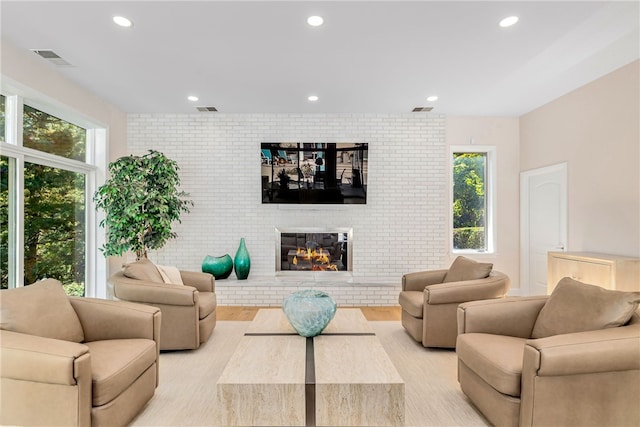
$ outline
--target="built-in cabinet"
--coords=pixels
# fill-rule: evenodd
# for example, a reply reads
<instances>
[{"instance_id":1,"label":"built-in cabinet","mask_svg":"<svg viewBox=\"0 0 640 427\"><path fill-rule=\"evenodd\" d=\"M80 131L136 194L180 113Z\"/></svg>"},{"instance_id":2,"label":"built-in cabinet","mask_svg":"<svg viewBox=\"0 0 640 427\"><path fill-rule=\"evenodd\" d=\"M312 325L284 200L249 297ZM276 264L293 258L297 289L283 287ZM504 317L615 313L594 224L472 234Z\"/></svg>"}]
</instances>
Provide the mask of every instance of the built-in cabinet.
<instances>
[{"instance_id":1,"label":"built-in cabinet","mask_svg":"<svg viewBox=\"0 0 640 427\"><path fill-rule=\"evenodd\" d=\"M549 294L553 291L559 280L565 277L569 277L582 282L600 286L610 290L640 291L640 259L636 258L588 252L548 252L548 273L547 282Z\"/></svg>"}]
</instances>

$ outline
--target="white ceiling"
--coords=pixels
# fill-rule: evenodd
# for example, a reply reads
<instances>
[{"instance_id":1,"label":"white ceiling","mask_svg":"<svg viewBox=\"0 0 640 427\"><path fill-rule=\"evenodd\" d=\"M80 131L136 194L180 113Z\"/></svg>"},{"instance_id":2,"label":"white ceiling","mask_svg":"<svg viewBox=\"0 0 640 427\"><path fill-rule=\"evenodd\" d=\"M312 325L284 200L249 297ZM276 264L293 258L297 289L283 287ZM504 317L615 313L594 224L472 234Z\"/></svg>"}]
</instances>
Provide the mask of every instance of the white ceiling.
<instances>
[{"instance_id":1,"label":"white ceiling","mask_svg":"<svg viewBox=\"0 0 640 427\"><path fill-rule=\"evenodd\" d=\"M640 57L640 2L550 1L280 1L1 1L1 37L22 49L51 49L72 65L64 67L47 64L127 112L195 112L195 106L214 106L223 113L407 113L417 106L434 106L433 114L519 116ZM129 17L135 24L129 30L115 26L111 19L115 14ZM499 20L508 15L519 15L519 24L504 30L497 25ZM323 16L326 24L317 28L306 25L306 17L315 14ZM440 100L429 104L425 98L436 93ZM194 104L185 98L192 93L201 99ZM306 99L310 93L321 98L313 104Z\"/></svg>"}]
</instances>

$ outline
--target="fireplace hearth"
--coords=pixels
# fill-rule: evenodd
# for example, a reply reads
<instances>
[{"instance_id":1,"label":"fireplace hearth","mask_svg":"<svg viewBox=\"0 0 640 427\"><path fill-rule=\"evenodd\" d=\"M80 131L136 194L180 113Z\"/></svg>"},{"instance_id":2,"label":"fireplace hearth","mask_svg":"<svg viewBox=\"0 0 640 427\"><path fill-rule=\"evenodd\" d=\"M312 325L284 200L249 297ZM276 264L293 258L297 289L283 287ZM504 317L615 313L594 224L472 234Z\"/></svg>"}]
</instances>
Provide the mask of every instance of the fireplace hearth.
<instances>
[{"instance_id":1,"label":"fireplace hearth","mask_svg":"<svg viewBox=\"0 0 640 427\"><path fill-rule=\"evenodd\" d=\"M276 259L275 266L276 272L286 272L302 274L310 272L328 272L326 273L352 271L352 258L351 254L352 236L352 228L338 228L334 229L322 228L291 228L287 229L276 228Z\"/></svg>"}]
</instances>

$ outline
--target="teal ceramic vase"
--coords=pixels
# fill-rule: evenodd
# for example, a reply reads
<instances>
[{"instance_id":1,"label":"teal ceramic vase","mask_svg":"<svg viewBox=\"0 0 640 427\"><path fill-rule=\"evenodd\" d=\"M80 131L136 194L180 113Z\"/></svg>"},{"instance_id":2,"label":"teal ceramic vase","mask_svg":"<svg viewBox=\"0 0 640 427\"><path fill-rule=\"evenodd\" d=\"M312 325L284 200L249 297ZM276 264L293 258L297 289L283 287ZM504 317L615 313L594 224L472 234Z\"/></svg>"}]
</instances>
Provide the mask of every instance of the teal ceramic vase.
<instances>
[{"instance_id":1,"label":"teal ceramic vase","mask_svg":"<svg viewBox=\"0 0 640 427\"><path fill-rule=\"evenodd\" d=\"M207 255L204 259L202 263L202 271L208 273L212 274L217 280L226 279L230 275L233 270L233 260L229 254L222 255L224 256L215 257Z\"/></svg>"},{"instance_id":2,"label":"teal ceramic vase","mask_svg":"<svg viewBox=\"0 0 640 427\"><path fill-rule=\"evenodd\" d=\"M300 335L304 337L313 337L320 334L334 317L337 307L333 299L325 292L311 289L307 289L289 294L283 301L283 310L289 322L297 332Z\"/></svg>"},{"instance_id":3,"label":"teal ceramic vase","mask_svg":"<svg viewBox=\"0 0 640 427\"><path fill-rule=\"evenodd\" d=\"M251 263L249 253L246 247L244 238L241 238L239 247L235 255L234 262L234 269L238 280L244 280L248 277L250 270L250 265Z\"/></svg>"}]
</instances>

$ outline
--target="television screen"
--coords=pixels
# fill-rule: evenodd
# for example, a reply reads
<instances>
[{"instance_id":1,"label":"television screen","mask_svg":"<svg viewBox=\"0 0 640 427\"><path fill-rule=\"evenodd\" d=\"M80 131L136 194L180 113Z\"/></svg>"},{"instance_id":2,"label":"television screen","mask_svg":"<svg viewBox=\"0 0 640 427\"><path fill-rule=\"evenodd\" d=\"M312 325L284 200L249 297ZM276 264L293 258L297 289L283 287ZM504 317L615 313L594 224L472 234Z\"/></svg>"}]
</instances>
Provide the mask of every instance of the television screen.
<instances>
[{"instance_id":1,"label":"television screen","mask_svg":"<svg viewBox=\"0 0 640 427\"><path fill-rule=\"evenodd\" d=\"M366 204L368 165L368 144L364 143L261 143L262 203L297 204Z\"/></svg>"}]
</instances>

